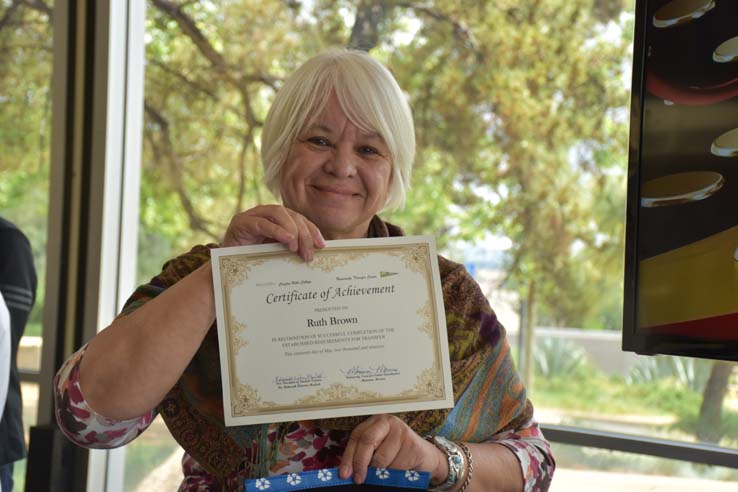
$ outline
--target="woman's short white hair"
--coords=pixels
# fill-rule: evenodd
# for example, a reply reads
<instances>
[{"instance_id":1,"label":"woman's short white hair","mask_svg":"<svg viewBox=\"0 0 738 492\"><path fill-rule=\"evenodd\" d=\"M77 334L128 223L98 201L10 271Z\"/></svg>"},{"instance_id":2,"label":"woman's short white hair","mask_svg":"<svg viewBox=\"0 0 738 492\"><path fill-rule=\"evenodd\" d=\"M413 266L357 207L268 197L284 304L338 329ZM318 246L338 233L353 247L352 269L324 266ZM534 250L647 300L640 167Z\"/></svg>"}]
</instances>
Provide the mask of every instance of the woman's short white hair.
<instances>
[{"instance_id":1,"label":"woman's short white hair","mask_svg":"<svg viewBox=\"0 0 738 492\"><path fill-rule=\"evenodd\" d=\"M280 197L280 175L291 148L303 129L313 124L316 117L321 114L332 92L336 95L342 110L352 122L363 131L376 132L383 138L389 150L393 169L385 209L394 209L402 207L409 184L411 171L415 155L415 135L412 114L406 98L389 70L363 51L333 49L316 56L306 62L289 77L276 95L263 127L261 138L261 151L265 183L276 197Z\"/></svg>"}]
</instances>

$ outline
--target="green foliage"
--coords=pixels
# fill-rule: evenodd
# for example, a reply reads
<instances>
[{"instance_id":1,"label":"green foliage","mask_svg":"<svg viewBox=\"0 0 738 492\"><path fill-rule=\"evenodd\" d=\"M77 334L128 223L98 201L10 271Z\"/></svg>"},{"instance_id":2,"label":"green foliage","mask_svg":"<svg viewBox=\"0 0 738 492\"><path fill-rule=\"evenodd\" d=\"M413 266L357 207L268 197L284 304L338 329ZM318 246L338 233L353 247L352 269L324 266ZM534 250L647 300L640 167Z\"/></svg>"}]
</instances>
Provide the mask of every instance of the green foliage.
<instances>
[{"instance_id":1,"label":"green foliage","mask_svg":"<svg viewBox=\"0 0 738 492\"><path fill-rule=\"evenodd\" d=\"M25 476L27 461L28 460L25 458L14 463L13 474L14 490L25 490Z\"/></svg>"},{"instance_id":2,"label":"green foliage","mask_svg":"<svg viewBox=\"0 0 738 492\"><path fill-rule=\"evenodd\" d=\"M720 427L715 431L715 435L720 436L721 442L715 444L717 444L729 447L734 447L738 446L738 411L730 409L723 408L720 422L715 422L711 424ZM695 434L699 418L699 412L692 411L690 412L684 411L680 416L675 428L687 434Z\"/></svg>"},{"instance_id":3,"label":"green foliage","mask_svg":"<svg viewBox=\"0 0 738 492\"><path fill-rule=\"evenodd\" d=\"M547 2L462 2L438 0L424 6L386 4L385 17L377 28L379 42L372 52L390 66L414 107L418 140L418 156L406 209L386 215L412 233L435 233L442 247L457 239L476 240L488 232L509 236L514 244L509 267L510 286L523 289L532 278L538 282L541 318L546 324L615 329L620 328L624 178L627 123L611 115L628 111L627 86L623 69L630 40L630 3L551 0ZM218 240L233 212L273 199L259 182L258 140L263 118L279 82L303 60L326 47L346 44L359 3L348 1L290 5L242 0L219 6L206 2L187 4L182 10L201 30L205 43L185 34L173 16L153 2L148 23L144 180L152 183L142 198L142 215L157 218L146 226L147 238L163 234L175 253L187 247L187 241ZM177 234L161 233L156 222L174 225L173 214L181 218ZM605 36L607 22L621 37Z\"/></svg>"},{"instance_id":4,"label":"green foliage","mask_svg":"<svg viewBox=\"0 0 738 492\"><path fill-rule=\"evenodd\" d=\"M564 378L578 376L588 370L589 366L585 352L580 346L573 342L562 338L554 337L545 337L547 338L538 339L535 347L534 358L536 375L547 379L557 377Z\"/></svg>"},{"instance_id":5,"label":"green foliage","mask_svg":"<svg viewBox=\"0 0 738 492\"><path fill-rule=\"evenodd\" d=\"M677 418L677 422L686 421L699 413L701 398L700 394L686 387L675 384L673 380L668 379L644 384L631 385L620 392L624 398L627 394L630 399L638 399L644 405L650 406L665 413L673 415Z\"/></svg>"},{"instance_id":6,"label":"green foliage","mask_svg":"<svg viewBox=\"0 0 738 492\"><path fill-rule=\"evenodd\" d=\"M627 378L608 376L589 366L586 371L579 371L568 376L558 376L535 379L531 394L539 409L561 410L564 416L563 424L610 429L608 422L615 421L620 429L630 427L632 433L668 436L678 439L687 439L695 434L702 398L698 376L693 376L692 383L681 379L676 375L690 372L684 368L671 370L651 371L648 377L636 382L632 375ZM721 430L723 435L720 445L731 447L738 446L738 410L723 403ZM663 424L648 423L648 416L665 418ZM680 362L673 362L675 367L689 361L685 359ZM704 369L692 369L696 374Z\"/></svg>"},{"instance_id":7,"label":"green foliage","mask_svg":"<svg viewBox=\"0 0 738 492\"><path fill-rule=\"evenodd\" d=\"M702 393L714 362L701 359L671 356L655 356L641 359L637 365L633 367L627 379L630 384L639 384L654 383L666 380L673 381L677 386L687 388L697 393Z\"/></svg>"},{"instance_id":8,"label":"green foliage","mask_svg":"<svg viewBox=\"0 0 738 492\"><path fill-rule=\"evenodd\" d=\"M31 8L20 7L15 10L0 30L0 116L0 150L0 183L11 178L8 172L15 171L32 174L47 167L50 130L49 120L50 108L51 50L52 42L49 18L43 13ZM11 8L4 3L0 7L0 19Z\"/></svg>"},{"instance_id":9,"label":"green foliage","mask_svg":"<svg viewBox=\"0 0 738 492\"><path fill-rule=\"evenodd\" d=\"M594 421L609 415L639 415L644 416L671 415L680 420L686 421L699 412L701 395L687 388L677 386L673 380L654 381L646 384L633 384L626 382L624 378L615 376L607 376L590 366L587 371L580 371L572 377L555 377L535 380L532 393L539 408L551 408L572 410L591 414Z\"/></svg>"},{"instance_id":10,"label":"green foliage","mask_svg":"<svg viewBox=\"0 0 738 492\"><path fill-rule=\"evenodd\" d=\"M384 2L383 19L375 26L378 42L370 52L388 65L409 97L416 119L418 154L406 209L386 215L411 233L435 233L441 247L460 239L474 241L489 233L512 239L507 286L524 291L535 278L542 324L614 329L620 328L623 220L627 125L628 101L626 73L632 27L632 1L568 0L488 2L437 0L426 4ZM149 278L166 259L200 242L219 241L232 214L274 199L261 183L260 131L272 98L284 78L308 57L330 46L344 46L351 35L357 12L365 3L350 1L289 2L246 0L185 2L175 13L166 2L151 0L147 9L144 132L139 280ZM46 13L24 2L0 31L0 88L0 145L4 152L0 159L0 213L9 207L31 210L18 222L34 239L43 268L50 108L51 30Z\"/></svg>"},{"instance_id":11,"label":"green foliage","mask_svg":"<svg viewBox=\"0 0 738 492\"><path fill-rule=\"evenodd\" d=\"M675 417L675 424L664 430L671 432L676 432L691 436L695 435L702 401L701 393L672 377L668 377L660 381L631 384L625 392L631 398L637 398L645 405L649 405ZM721 442L715 444L730 447L738 447L738 410L723 403L720 427Z\"/></svg>"},{"instance_id":12,"label":"green foliage","mask_svg":"<svg viewBox=\"0 0 738 492\"><path fill-rule=\"evenodd\" d=\"M52 39L48 16L42 11L31 8L18 8L0 31L0 125L0 216L16 224L28 238L31 245L38 278L38 286L34 308L31 312L26 330L26 335L40 335L43 311L46 260L46 251L50 126L50 109L51 51ZM3 5L0 9L0 18L3 18L9 7Z\"/></svg>"}]
</instances>

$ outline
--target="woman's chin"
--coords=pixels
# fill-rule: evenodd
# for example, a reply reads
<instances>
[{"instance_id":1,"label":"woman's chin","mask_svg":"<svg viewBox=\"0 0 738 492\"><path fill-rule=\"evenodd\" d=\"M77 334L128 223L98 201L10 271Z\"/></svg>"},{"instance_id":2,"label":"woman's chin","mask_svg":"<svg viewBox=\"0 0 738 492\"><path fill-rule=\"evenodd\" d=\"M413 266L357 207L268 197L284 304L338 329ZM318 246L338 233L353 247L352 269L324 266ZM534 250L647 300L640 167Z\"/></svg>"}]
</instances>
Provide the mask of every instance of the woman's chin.
<instances>
[{"instance_id":1,"label":"woman's chin","mask_svg":"<svg viewBox=\"0 0 738 492\"><path fill-rule=\"evenodd\" d=\"M365 237L368 225L368 222L365 224L356 219L352 220L348 218L342 218L338 212L336 215L313 221L319 228L325 239L329 240L334 239L343 239Z\"/></svg>"}]
</instances>

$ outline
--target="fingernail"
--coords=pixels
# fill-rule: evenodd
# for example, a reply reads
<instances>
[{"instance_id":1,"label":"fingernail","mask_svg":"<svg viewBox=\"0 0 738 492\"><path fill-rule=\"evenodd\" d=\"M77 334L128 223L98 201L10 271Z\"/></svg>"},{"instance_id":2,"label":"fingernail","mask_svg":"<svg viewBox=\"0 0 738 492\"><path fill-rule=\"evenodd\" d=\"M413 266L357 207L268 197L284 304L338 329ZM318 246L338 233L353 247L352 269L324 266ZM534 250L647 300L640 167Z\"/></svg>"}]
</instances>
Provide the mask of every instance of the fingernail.
<instances>
[{"instance_id":1,"label":"fingernail","mask_svg":"<svg viewBox=\"0 0 738 492\"><path fill-rule=\"evenodd\" d=\"M347 479L350 475L350 470L348 466L344 465L339 468L339 474L342 479Z\"/></svg>"},{"instance_id":2,"label":"fingernail","mask_svg":"<svg viewBox=\"0 0 738 492\"><path fill-rule=\"evenodd\" d=\"M356 473L355 475L354 473L353 479L356 484L359 484L363 483L363 478L361 474L360 473Z\"/></svg>"}]
</instances>

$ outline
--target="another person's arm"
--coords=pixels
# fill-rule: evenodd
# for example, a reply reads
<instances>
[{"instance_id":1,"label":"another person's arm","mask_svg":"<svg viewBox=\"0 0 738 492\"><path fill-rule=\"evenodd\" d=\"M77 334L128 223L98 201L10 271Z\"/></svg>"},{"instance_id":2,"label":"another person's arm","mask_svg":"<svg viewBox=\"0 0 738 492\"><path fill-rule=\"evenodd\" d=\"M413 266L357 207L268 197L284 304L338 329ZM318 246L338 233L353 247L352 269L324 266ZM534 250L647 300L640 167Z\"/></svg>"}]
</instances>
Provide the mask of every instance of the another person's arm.
<instances>
[{"instance_id":1,"label":"another person's arm","mask_svg":"<svg viewBox=\"0 0 738 492\"><path fill-rule=\"evenodd\" d=\"M1 292L0 293L0 421L2 421L4 410L6 403L7 394L10 376L11 352L10 316Z\"/></svg>"}]
</instances>

